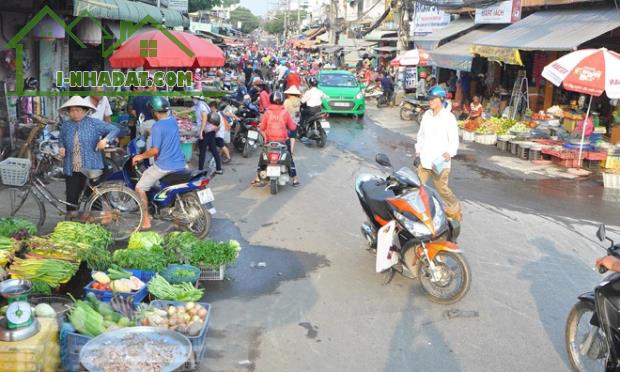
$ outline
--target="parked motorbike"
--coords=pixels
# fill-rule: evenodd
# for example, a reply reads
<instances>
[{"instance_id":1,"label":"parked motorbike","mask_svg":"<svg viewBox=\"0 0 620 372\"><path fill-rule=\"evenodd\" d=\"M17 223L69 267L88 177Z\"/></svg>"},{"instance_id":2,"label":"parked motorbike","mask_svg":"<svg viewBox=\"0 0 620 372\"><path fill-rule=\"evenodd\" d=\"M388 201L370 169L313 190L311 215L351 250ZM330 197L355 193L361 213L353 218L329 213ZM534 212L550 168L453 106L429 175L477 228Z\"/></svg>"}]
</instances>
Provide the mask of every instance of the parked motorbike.
<instances>
[{"instance_id":1,"label":"parked motorbike","mask_svg":"<svg viewBox=\"0 0 620 372\"><path fill-rule=\"evenodd\" d=\"M303 120L299 119L297 133L299 139L303 138L307 138L316 142L319 147L322 148L326 145L327 139L330 129L330 124L327 120L327 115L319 111L318 112L308 116Z\"/></svg>"},{"instance_id":2,"label":"parked motorbike","mask_svg":"<svg viewBox=\"0 0 620 372\"><path fill-rule=\"evenodd\" d=\"M588 292L578 296L579 301L572 308L568 316L565 329L565 345L571 366L574 371L620 371L620 319L618 315L620 311L620 304L618 300L620 293L620 273L616 272L606 277L592 292ZM607 254L615 257L620 258L620 244L616 244L613 240L606 236L605 226L601 225L597 232L597 237L602 242L607 240L611 243L607 250ZM600 267L598 271L602 274L606 272L606 268Z\"/></svg>"},{"instance_id":3,"label":"parked motorbike","mask_svg":"<svg viewBox=\"0 0 620 372\"><path fill-rule=\"evenodd\" d=\"M385 283L389 283L396 272L411 279L418 278L423 289L431 301L442 304L452 304L462 299L469 290L471 278L469 266L456 242L460 232L460 225L458 221L448 218L444 210L440 197L434 189L423 185L416 173L406 167L396 171L392 168L389 158L384 154L377 154L376 159L377 163L391 169L391 174L386 178L368 174L359 175L356 180L356 191L362 207L368 218L361 228L362 233L367 240L371 250L376 250L376 272L385 272Z\"/></svg>"},{"instance_id":4,"label":"parked motorbike","mask_svg":"<svg viewBox=\"0 0 620 372\"><path fill-rule=\"evenodd\" d=\"M232 140L233 145L237 151L241 153L244 158L249 157L258 147L261 141L258 129L258 119L252 118L245 118L235 122L234 133Z\"/></svg>"},{"instance_id":5,"label":"parked motorbike","mask_svg":"<svg viewBox=\"0 0 620 372\"><path fill-rule=\"evenodd\" d=\"M380 84L371 84L366 87L364 91L364 95L366 99L375 98L379 99L378 98L382 96L383 96L383 91L381 88Z\"/></svg>"},{"instance_id":6,"label":"parked motorbike","mask_svg":"<svg viewBox=\"0 0 620 372\"><path fill-rule=\"evenodd\" d=\"M213 169L202 171L193 171L185 170L168 174L160 180L159 186L151 189L147 194L149 202L149 210L153 218L171 222L171 228L190 231L199 239L205 238L210 230L212 219L211 215L216 213L213 205L214 195L208 187ZM122 182L127 186L134 189L144 170L148 167L147 160L136 166L132 165L132 157L146 150L146 139L140 136L132 140L127 147L129 155L126 159L121 170L106 176L105 182ZM121 204L123 200L115 200L110 202Z\"/></svg>"},{"instance_id":7,"label":"parked motorbike","mask_svg":"<svg viewBox=\"0 0 620 372\"><path fill-rule=\"evenodd\" d=\"M393 93L389 97L384 91L383 94L381 96L377 97L377 102L376 107L379 108L388 107L393 101Z\"/></svg>"},{"instance_id":8,"label":"parked motorbike","mask_svg":"<svg viewBox=\"0 0 620 372\"><path fill-rule=\"evenodd\" d=\"M412 120L415 118L418 123L421 123L422 117L426 111L430 108L428 101L422 100L417 99L413 97L404 97L400 105L400 118L403 120Z\"/></svg>"},{"instance_id":9,"label":"parked motorbike","mask_svg":"<svg viewBox=\"0 0 620 372\"><path fill-rule=\"evenodd\" d=\"M279 187L287 184L290 180L289 171L291 164L291 157L286 144L278 142L269 142L263 146L261 155L261 169L259 172L259 178L262 180L269 180L270 184L271 194L277 194Z\"/></svg>"}]
</instances>

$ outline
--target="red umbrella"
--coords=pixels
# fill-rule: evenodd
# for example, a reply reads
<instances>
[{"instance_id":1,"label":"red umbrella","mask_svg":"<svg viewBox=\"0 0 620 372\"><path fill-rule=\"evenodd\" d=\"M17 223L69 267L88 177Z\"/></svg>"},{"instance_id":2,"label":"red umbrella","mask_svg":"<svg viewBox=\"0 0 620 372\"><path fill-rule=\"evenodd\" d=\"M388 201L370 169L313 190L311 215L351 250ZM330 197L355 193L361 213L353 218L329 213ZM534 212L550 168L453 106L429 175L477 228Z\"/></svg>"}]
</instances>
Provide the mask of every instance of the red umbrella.
<instances>
[{"instance_id":1,"label":"red umbrella","mask_svg":"<svg viewBox=\"0 0 620 372\"><path fill-rule=\"evenodd\" d=\"M221 49L207 40L188 33L176 31L169 31L169 35L159 30L153 30L136 35L124 42L113 54L109 59L110 65L114 68L131 68L142 67L146 69L159 68L215 67L223 66L225 61L224 54ZM177 39L182 45L178 45L170 35Z\"/></svg>"}]
</instances>

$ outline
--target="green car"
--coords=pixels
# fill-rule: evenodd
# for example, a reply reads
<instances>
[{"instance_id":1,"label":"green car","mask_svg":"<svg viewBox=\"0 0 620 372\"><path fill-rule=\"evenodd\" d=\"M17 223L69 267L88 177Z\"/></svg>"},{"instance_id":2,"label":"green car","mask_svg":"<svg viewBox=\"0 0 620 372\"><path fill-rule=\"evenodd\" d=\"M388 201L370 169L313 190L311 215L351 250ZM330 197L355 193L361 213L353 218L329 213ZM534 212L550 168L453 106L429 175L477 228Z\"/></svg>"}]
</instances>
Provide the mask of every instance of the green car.
<instances>
[{"instance_id":1,"label":"green car","mask_svg":"<svg viewBox=\"0 0 620 372\"><path fill-rule=\"evenodd\" d=\"M357 79L352 73L342 70L326 70L319 72L317 77L318 81L318 88L329 97L323 99L322 103L323 111L332 114L349 114L359 116L363 116L365 112L365 101L361 86Z\"/></svg>"}]
</instances>

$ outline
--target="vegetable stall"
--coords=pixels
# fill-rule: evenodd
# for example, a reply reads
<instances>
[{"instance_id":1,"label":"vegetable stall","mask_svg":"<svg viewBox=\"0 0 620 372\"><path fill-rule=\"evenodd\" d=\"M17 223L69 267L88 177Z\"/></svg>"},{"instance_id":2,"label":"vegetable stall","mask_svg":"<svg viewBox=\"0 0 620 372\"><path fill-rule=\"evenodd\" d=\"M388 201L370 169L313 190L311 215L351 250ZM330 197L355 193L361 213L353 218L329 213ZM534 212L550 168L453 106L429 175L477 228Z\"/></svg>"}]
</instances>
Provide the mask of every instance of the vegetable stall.
<instances>
[{"instance_id":1,"label":"vegetable stall","mask_svg":"<svg viewBox=\"0 0 620 372\"><path fill-rule=\"evenodd\" d=\"M1 218L0 223L0 296L5 297L0 302L0 364L12 371L40 370L45 371L81 371L103 360L109 360L116 366L130 367L112 348L102 349L112 354L107 357L89 355L89 351L103 338L118 337L120 343L131 338L162 345L162 352L142 362L144 366L178 365L178 370L192 370L198 367L206 349L206 335L211 312L211 305L204 302L205 290L202 281L223 279L225 268L235 262L242 247L234 240L226 241L198 240L190 232L171 232L163 235L150 231L133 233L125 246L113 247L110 233L101 226L76 222L59 222L49 235L38 235L36 226L28 220ZM192 347L184 349L185 342ZM138 353L136 359L144 358Z\"/></svg>"}]
</instances>

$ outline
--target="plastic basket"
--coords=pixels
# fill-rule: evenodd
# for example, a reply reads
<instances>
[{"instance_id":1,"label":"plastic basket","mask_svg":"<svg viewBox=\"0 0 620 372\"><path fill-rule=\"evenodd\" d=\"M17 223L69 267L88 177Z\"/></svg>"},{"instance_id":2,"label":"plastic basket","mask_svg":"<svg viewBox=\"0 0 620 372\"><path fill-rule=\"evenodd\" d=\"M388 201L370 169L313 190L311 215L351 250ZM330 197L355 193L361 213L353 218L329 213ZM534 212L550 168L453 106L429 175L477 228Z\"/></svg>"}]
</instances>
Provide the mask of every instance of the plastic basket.
<instances>
[{"instance_id":1,"label":"plastic basket","mask_svg":"<svg viewBox=\"0 0 620 372\"><path fill-rule=\"evenodd\" d=\"M156 273L155 272L145 271L134 269L125 269L128 271L132 273L132 275L136 277L145 283L149 281L154 277Z\"/></svg>"},{"instance_id":2,"label":"plastic basket","mask_svg":"<svg viewBox=\"0 0 620 372\"><path fill-rule=\"evenodd\" d=\"M193 353L193 358L186 362L184 366L175 371L183 371L192 370L198 368L206 352L206 339L208 328L211 312L211 305L207 303L197 303L207 309L207 315L205 319L203 327L197 336L185 336L191 341ZM173 301L153 300L149 305L162 309L166 309L169 305L180 306L185 305L185 302Z\"/></svg>"},{"instance_id":3,"label":"plastic basket","mask_svg":"<svg viewBox=\"0 0 620 372\"><path fill-rule=\"evenodd\" d=\"M463 141L472 142L475 140L475 133L466 131L464 131L463 134Z\"/></svg>"},{"instance_id":4,"label":"plastic basket","mask_svg":"<svg viewBox=\"0 0 620 372\"><path fill-rule=\"evenodd\" d=\"M28 180L30 172L31 166L31 162L29 159L15 158L8 158L1 162L0 163L0 174L3 184L13 186L23 186Z\"/></svg>"},{"instance_id":5,"label":"plastic basket","mask_svg":"<svg viewBox=\"0 0 620 372\"><path fill-rule=\"evenodd\" d=\"M613 173L603 172L603 178L604 188L607 188L620 189L620 173Z\"/></svg>"},{"instance_id":6,"label":"plastic basket","mask_svg":"<svg viewBox=\"0 0 620 372\"><path fill-rule=\"evenodd\" d=\"M91 340L91 337L79 334L70 323L64 323L60 333L60 349L61 363L64 370L68 372L81 371L86 371L81 365L79 358L79 354L82 348L87 342Z\"/></svg>"},{"instance_id":7,"label":"plastic basket","mask_svg":"<svg viewBox=\"0 0 620 372\"><path fill-rule=\"evenodd\" d=\"M496 143L498 150L503 151L508 151L508 143L507 141L498 139Z\"/></svg>"},{"instance_id":8,"label":"plastic basket","mask_svg":"<svg viewBox=\"0 0 620 372\"><path fill-rule=\"evenodd\" d=\"M201 270L195 266L184 264L183 265L177 264L169 264L165 270L159 274L171 284L178 284L184 282L196 283L200 279ZM180 280L172 276L172 272L179 269L191 270L195 274L188 280Z\"/></svg>"},{"instance_id":9,"label":"plastic basket","mask_svg":"<svg viewBox=\"0 0 620 372\"><path fill-rule=\"evenodd\" d=\"M201 272L200 274L199 281L216 280L223 280L225 276L226 265L221 265L215 268L212 267L208 267L200 265L199 267Z\"/></svg>"},{"instance_id":10,"label":"plastic basket","mask_svg":"<svg viewBox=\"0 0 620 372\"><path fill-rule=\"evenodd\" d=\"M117 292L109 291L94 289L90 286L96 281L91 281L84 289L84 294L93 293L97 299L103 302L110 302L114 294L116 293L123 297L132 297L134 308L148 295L148 291L147 287L146 282L143 288L136 292L129 293L125 292Z\"/></svg>"},{"instance_id":11,"label":"plastic basket","mask_svg":"<svg viewBox=\"0 0 620 372\"><path fill-rule=\"evenodd\" d=\"M493 134L476 134L475 137L474 141L481 144L486 145L495 145L497 142L497 135Z\"/></svg>"}]
</instances>

